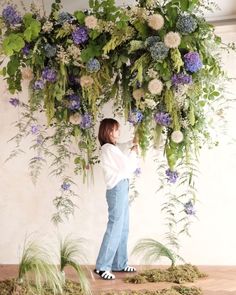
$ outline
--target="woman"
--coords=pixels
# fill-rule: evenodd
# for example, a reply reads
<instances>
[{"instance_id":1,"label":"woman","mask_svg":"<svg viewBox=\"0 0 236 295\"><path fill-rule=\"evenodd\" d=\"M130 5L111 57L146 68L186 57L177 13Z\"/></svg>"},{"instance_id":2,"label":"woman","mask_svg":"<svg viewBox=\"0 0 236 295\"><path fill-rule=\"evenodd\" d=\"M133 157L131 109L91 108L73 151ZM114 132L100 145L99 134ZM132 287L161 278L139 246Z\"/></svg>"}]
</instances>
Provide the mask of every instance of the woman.
<instances>
[{"instance_id":1,"label":"woman","mask_svg":"<svg viewBox=\"0 0 236 295\"><path fill-rule=\"evenodd\" d=\"M103 170L107 189L106 194L106 198L108 205L108 212L109 216L107 226L96 263L95 273L99 275L102 279L109 280L115 279L115 275L111 273L111 271L128 272L135 272L136 269L127 265L128 258L127 253L127 244L129 228L129 201L128 197L129 187L129 178L137 168L138 162L137 158L138 148L135 138L133 141L133 145L129 150L128 155L124 154L118 146L117 142L120 135L120 127L118 122L114 119L106 118L101 121L99 129L98 137L101 147L101 163Z\"/></svg>"}]
</instances>

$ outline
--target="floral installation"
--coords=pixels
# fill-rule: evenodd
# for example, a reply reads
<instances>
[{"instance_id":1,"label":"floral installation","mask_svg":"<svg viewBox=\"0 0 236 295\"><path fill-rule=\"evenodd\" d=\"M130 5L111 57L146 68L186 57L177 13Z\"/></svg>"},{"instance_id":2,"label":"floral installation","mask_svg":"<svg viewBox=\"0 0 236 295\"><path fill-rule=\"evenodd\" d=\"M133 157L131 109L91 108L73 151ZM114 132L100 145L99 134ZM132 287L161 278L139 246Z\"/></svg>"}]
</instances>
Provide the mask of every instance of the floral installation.
<instances>
[{"instance_id":1,"label":"floral installation","mask_svg":"<svg viewBox=\"0 0 236 295\"><path fill-rule=\"evenodd\" d=\"M93 173L92 167L98 162L96 139L94 127L101 115L100 111L105 103L113 99L115 112L122 111L125 119L134 126L143 157L150 146L158 147L161 138L166 159L162 180L169 185L175 185L181 178L181 173L178 169L182 165L193 168L192 163L196 159L199 149L210 140L209 119L206 113L213 102L220 99L222 91L219 81L225 77L218 48L229 49L214 32L214 27L205 20L202 13L205 9L211 9L207 1L193 0L168 0L160 2L152 0L138 0L136 6L117 7L114 0L89 1L90 8L86 10L78 10L71 14L63 11L60 0L56 0L52 5L50 15L42 15L34 9L21 15L16 7L10 4L4 8L0 19L1 41L1 53L7 57L8 61L1 71L8 84L9 93L15 94L22 90L21 82L26 79L29 83L30 94L26 115L32 119L33 125L28 123L20 132L20 138L31 133L44 133L42 142L50 147L50 141L57 149L57 154L53 154L46 148L42 148L38 160L52 156L52 166L56 175L62 174L67 161L74 161L75 173L82 173L84 179ZM40 111L47 117L47 124L40 129L35 119ZM23 105L15 98L11 98L10 103L15 107ZM76 152L72 151L66 144L76 142ZM46 136L49 129L52 134L52 128L55 134ZM183 206L186 212L190 212L189 207Z\"/></svg>"}]
</instances>

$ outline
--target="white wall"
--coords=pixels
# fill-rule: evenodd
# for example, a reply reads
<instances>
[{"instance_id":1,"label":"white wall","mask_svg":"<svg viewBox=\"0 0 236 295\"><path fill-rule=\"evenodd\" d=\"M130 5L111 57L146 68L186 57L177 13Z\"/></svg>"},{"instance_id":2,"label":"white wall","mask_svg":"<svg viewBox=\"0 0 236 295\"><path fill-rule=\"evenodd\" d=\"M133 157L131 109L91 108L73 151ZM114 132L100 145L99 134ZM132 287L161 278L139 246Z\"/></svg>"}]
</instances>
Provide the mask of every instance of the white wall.
<instances>
[{"instance_id":1,"label":"white wall","mask_svg":"<svg viewBox=\"0 0 236 295\"><path fill-rule=\"evenodd\" d=\"M95 184L88 187L81 183L79 176L74 178L78 184L77 190L80 197L77 203L79 208L73 217L56 228L50 221L54 208L52 204L52 199L57 193L60 186L60 180L49 178L47 168L43 172L36 187L32 184L28 169L28 162L32 154L29 152L9 162L4 163L14 145L6 141L17 132L11 124L18 116L18 110L10 105L8 99L13 96L6 92L5 84L1 79L0 84L1 93L0 108L1 123L0 128L0 195L0 264L18 263L19 253L26 236L32 233L47 242L55 245L57 234L64 236L69 233L73 233L77 237L87 238L86 249L89 264L94 264L105 228L107 219L107 210L104 196L105 188L100 167L95 167ZM236 166L236 154L235 143L230 145L224 136L222 144L213 150L203 150L201 155L200 164L201 175L199 179L199 202L197 208L199 221L195 220L191 229L192 238L182 237L181 242L182 247L180 254L190 263L209 265L231 265L236 264L236 239L235 230L236 220L235 216L236 200L235 184ZM155 238L164 242L163 236L165 232L164 223L164 217L159 210L163 201L160 195L155 194L158 184L153 157L149 154L142 164L142 172L138 185L140 196L131 204L131 221L129 250L139 238ZM225 64L230 76L236 77L236 57L234 53L224 57ZM228 112L228 119L229 123L228 132L229 136L236 138L235 123L236 125L235 108ZM236 41L236 30L221 30L225 42ZM132 130L124 125L122 138L127 139ZM24 90L19 99L27 99L27 89L25 84ZM107 117L111 115L111 109L109 105L104 110ZM236 93L236 84L231 83L231 91ZM26 149L31 144L29 140L23 144ZM132 256L129 261L136 264L137 260Z\"/></svg>"}]
</instances>

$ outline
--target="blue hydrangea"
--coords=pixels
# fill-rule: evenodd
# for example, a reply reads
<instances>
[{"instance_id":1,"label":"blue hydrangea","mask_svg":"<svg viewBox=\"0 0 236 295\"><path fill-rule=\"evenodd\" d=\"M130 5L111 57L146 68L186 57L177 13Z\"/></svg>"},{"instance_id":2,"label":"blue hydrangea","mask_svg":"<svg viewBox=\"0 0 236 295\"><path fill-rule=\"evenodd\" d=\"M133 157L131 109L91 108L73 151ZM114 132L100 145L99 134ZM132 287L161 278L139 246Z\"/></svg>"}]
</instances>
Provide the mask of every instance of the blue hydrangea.
<instances>
[{"instance_id":1,"label":"blue hydrangea","mask_svg":"<svg viewBox=\"0 0 236 295\"><path fill-rule=\"evenodd\" d=\"M172 121L172 119L169 113L161 112L159 112L155 114L154 118L156 122L157 123L163 126L167 126L167 127L171 125Z\"/></svg>"},{"instance_id":2,"label":"blue hydrangea","mask_svg":"<svg viewBox=\"0 0 236 295\"><path fill-rule=\"evenodd\" d=\"M152 36L148 37L145 41L145 46L148 48L152 47L154 44L160 41L160 37L158 36Z\"/></svg>"},{"instance_id":3,"label":"blue hydrangea","mask_svg":"<svg viewBox=\"0 0 236 295\"><path fill-rule=\"evenodd\" d=\"M143 120L143 116L142 112L136 109L132 110L129 114L128 118L128 122L133 123L131 124L135 125L139 123Z\"/></svg>"},{"instance_id":4,"label":"blue hydrangea","mask_svg":"<svg viewBox=\"0 0 236 295\"><path fill-rule=\"evenodd\" d=\"M42 72L42 78L47 81L52 83L56 82L57 78L57 73L55 69L47 67L45 67L45 68Z\"/></svg>"},{"instance_id":5,"label":"blue hydrangea","mask_svg":"<svg viewBox=\"0 0 236 295\"><path fill-rule=\"evenodd\" d=\"M184 59L185 69L190 72L194 73L201 69L203 65L199 55L198 52L190 52L184 55Z\"/></svg>"},{"instance_id":6,"label":"blue hydrangea","mask_svg":"<svg viewBox=\"0 0 236 295\"><path fill-rule=\"evenodd\" d=\"M38 90L42 90L44 87L44 81L41 79L39 79L35 81L33 85L33 89Z\"/></svg>"},{"instance_id":7,"label":"blue hydrangea","mask_svg":"<svg viewBox=\"0 0 236 295\"><path fill-rule=\"evenodd\" d=\"M21 23L22 19L15 9L10 5L8 5L4 10L3 8L2 16L4 20L7 25L13 25L13 26L18 24Z\"/></svg>"},{"instance_id":8,"label":"blue hydrangea","mask_svg":"<svg viewBox=\"0 0 236 295\"><path fill-rule=\"evenodd\" d=\"M58 17L57 23L63 25L65 22L72 23L72 22L74 19L74 18L70 13L66 12L61 12Z\"/></svg>"},{"instance_id":9,"label":"blue hydrangea","mask_svg":"<svg viewBox=\"0 0 236 295\"><path fill-rule=\"evenodd\" d=\"M98 72L99 71L101 66L100 67L100 62L96 59L94 58L90 58L92 59L89 59L86 65L86 67L87 71L91 73L96 72Z\"/></svg>"},{"instance_id":10,"label":"blue hydrangea","mask_svg":"<svg viewBox=\"0 0 236 295\"><path fill-rule=\"evenodd\" d=\"M189 75L182 72L183 73L178 73L173 75L171 79L172 83L172 86L173 84L176 88L178 85L191 84L192 82L192 77Z\"/></svg>"},{"instance_id":11,"label":"blue hydrangea","mask_svg":"<svg viewBox=\"0 0 236 295\"><path fill-rule=\"evenodd\" d=\"M72 37L75 44L77 45L85 43L88 39L89 38L88 31L86 27L77 27L72 33Z\"/></svg>"},{"instance_id":12,"label":"blue hydrangea","mask_svg":"<svg viewBox=\"0 0 236 295\"><path fill-rule=\"evenodd\" d=\"M68 109L69 109L73 111L78 110L80 107L80 98L79 96L75 94L70 94L72 95L68 95L67 97L69 100L68 105Z\"/></svg>"},{"instance_id":13,"label":"blue hydrangea","mask_svg":"<svg viewBox=\"0 0 236 295\"><path fill-rule=\"evenodd\" d=\"M30 52L31 45L28 43L26 43L24 47L23 46L22 51L23 55L27 56Z\"/></svg>"},{"instance_id":14,"label":"blue hydrangea","mask_svg":"<svg viewBox=\"0 0 236 295\"><path fill-rule=\"evenodd\" d=\"M48 42L44 47L45 55L46 57L50 58L55 56L57 51L56 46L52 45L51 46Z\"/></svg>"},{"instance_id":15,"label":"blue hydrangea","mask_svg":"<svg viewBox=\"0 0 236 295\"><path fill-rule=\"evenodd\" d=\"M92 125L92 117L89 113L85 113L82 117L80 124L80 127L83 129L87 129L91 127Z\"/></svg>"},{"instance_id":16,"label":"blue hydrangea","mask_svg":"<svg viewBox=\"0 0 236 295\"><path fill-rule=\"evenodd\" d=\"M166 58L168 54L169 50L169 48L167 48L163 42L157 42L152 46L151 46L149 50L153 59L156 60L162 60Z\"/></svg>"},{"instance_id":17,"label":"blue hydrangea","mask_svg":"<svg viewBox=\"0 0 236 295\"><path fill-rule=\"evenodd\" d=\"M176 26L177 30L182 34L189 34L195 31L197 27L197 23L195 19L195 18L190 15L180 15L177 21Z\"/></svg>"},{"instance_id":18,"label":"blue hydrangea","mask_svg":"<svg viewBox=\"0 0 236 295\"><path fill-rule=\"evenodd\" d=\"M184 212L188 215L195 215L196 213L196 209L195 211L194 205L191 200L189 201L188 202L184 204Z\"/></svg>"},{"instance_id":19,"label":"blue hydrangea","mask_svg":"<svg viewBox=\"0 0 236 295\"><path fill-rule=\"evenodd\" d=\"M170 170L172 169L167 169L165 173L166 173L167 178L168 182L173 184L177 181L178 177L178 173L175 171Z\"/></svg>"},{"instance_id":20,"label":"blue hydrangea","mask_svg":"<svg viewBox=\"0 0 236 295\"><path fill-rule=\"evenodd\" d=\"M20 102L19 99L15 98L10 98L9 103L15 107L19 106Z\"/></svg>"}]
</instances>

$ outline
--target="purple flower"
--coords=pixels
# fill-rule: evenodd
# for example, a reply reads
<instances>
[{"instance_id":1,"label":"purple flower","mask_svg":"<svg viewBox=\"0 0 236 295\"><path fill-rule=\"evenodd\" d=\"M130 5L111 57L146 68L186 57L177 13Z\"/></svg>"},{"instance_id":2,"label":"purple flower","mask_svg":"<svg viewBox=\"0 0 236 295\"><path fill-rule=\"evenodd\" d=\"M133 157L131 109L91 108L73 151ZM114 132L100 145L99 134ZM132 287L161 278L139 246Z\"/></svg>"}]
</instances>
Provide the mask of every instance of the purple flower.
<instances>
[{"instance_id":1,"label":"purple flower","mask_svg":"<svg viewBox=\"0 0 236 295\"><path fill-rule=\"evenodd\" d=\"M141 168L137 168L134 172L135 176L139 176L141 173Z\"/></svg>"},{"instance_id":2,"label":"purple flower","mask_svg":"<svg viewBox=\"0 0 236 295\"><path fill-rule=\"evenodd\" d=\"M171 79L172 80L172 84L176 87L179 85L190 84L192 83L192 77L189 75L182 73L177 73L179 74L174 74Z\"/></svg>"},{"instance_id":3,"label":"purple flower","mask_svg":"<svg viewBox=\"0 0 236 295\"><path fill-rule=\"evenodd\" d=\"M10 98L9 103L13 105L15 107L19 106L20 102L19 99L15 98Z\"/></svg>"},{"instance_id":4,"label":"purple flower","mask_svg":"<svg viewBox=\"0 0 236 295\"><path fill-rule=\"evenodd\" d=\"M38 136L37 137L36 142L38 145L42 145L43 141L43 137L40 135Z\"/></svg>"},{"instance_id":5,"label":"purple flower","mask_svg":"<svg viewBox=\"0 0 236 295\"><path fill-rule=\"evenodd\" d=\"M72 33L72 37L75 44L77 45L85 43L88 39L89 38L87 28L83 27L77 27Z\"/></svg>"},{"instance_id":6,"label":"purple flower","mask_svg":"<svg viewBox=\"0 0 236 295\"><path fill-rule=\"evenodd\" d=\"M80 125L81 128L84 129L90 128L92 124L92 117L89 113L85 113L82 117L82 119Z\"/></svg>"},{"instance_id":7,"label":"purple flower","mask_svg":"<svg viewBox=\"0 0 236 295\"><path fill-rule=\"evenodd\" d=\"M196 213L196 211L193 204L191 200L189 201L188 202L184 204L184 212L188 215L195 215Z\"/></svg>"},{"instance_id":8,"label":"purple flower","mask_svg":"<svg viewBox=\"0 0 236 295\"><path fill-rule=\"evenodd\" d=\"M36 90L42 90L44 87L44 81L41 79L37 80L34 82L33 88Z\"/></svg>"},{"instance_id":9,"label":"purple flower","mask_svg":"<svg viewBox=\"0 0 236 295\"><path fill-rule=\"evenodd\" d=\"M39 127L41 126L37 125L32 125L31 128L31 133L34 134L38 134L39 132Z\"/></svg>"},{"instance_id":10,"label":"purple flower","mask_svg":"<svg viewBox=\"0 0 236 295\"><path fill-rule=\"evenodd\" d=\"M177 171L172 171L171 169L167 169L165 173L166 173L167 178L168 182L173 184L177 181L178 175Z\"/></svg>"},{"instance_id":11,"label":"purple flower","mask_svg":"<svg viewBox=\"0 0 236 295\"><path fill-rule=\"evenodd\" d=\"M43 70L42 74L42 78L47 81L54 83L57 79L57 74L56 70L52 68L47 67Z\"/></svg>"},{"instance_id":12,"label":"purple flower","mask_svg":"<svg viewBox=\"0 0 236 295\"><path fill-rule=\"evenodd\" d=\"M65 182L63 182L63 185L62 183L61 188L65 191L69 190L70 186L70 184Z\"/></svg>"},{"instance_id":13,"label":"purple flower","mask_svg":"<svg viewBox=\"0 0 236 295\"><path fill-rule=\"evenodd\" d=\"M30 43L26 43L24 47L23 46L22 51L23 55L27 56L29 54L31 46Z\"/></svg>"},{"instance_id":14,"label":"purple flower","mask_svg":"<svg viewBox=\"0 0 236 295\"><path fill-rule=\"evenodd\" d=\"M71 111L78 110L80 107L80 98L79 96L75 94L70 94L72 95L68 95L67 98L69 99L68 108L68 109L73 110Z\"/></svg>"},{"instance_id":15,"label":"purple flower","mask_svg":"<svg viewBox=\"0 0 236 295\"><path fill-rule=\"evenodd\" d=\"M171 122L172 124L172 119L169 113L159 112L160 113L156 113L154 117L154 118L156 122L157 123L164 126L170 126Z\"/></svg>"},{"instance_id":16,"label":"purple flower","mask_svg":"<svg viewBox=\"0 0 236 295\"><path fill-rule=\"evenodd\" d=\"M10 5L8 5L4 10L3 8L2 16L5 22L9 25L13 25L13 26L18 24L21 23L22 20L20 16L14 8Z\"/></svg>"},{"instance_id":17,"label":"purple flower","mask_svg":"<svg viewBox=\"0 0 236 295\"><path fill-rule=\"evenodd\" d=\"M143 115L141 111L135 109L133 110L129 113L128 122L132 123L134 125L140 123L143 119Z\"/></svg>"},{"instance_id":18,"label":"purple flower","mask_svg":"<svg viewBox=\"0 0 236 295\"><path fill-rule=\"evenodd\" d=\"M201 69L203 65L199 55L198 52L190 52L184 55L184 62L186 70L191 72L194 73Z\"/></svg>"}]
</instances>

